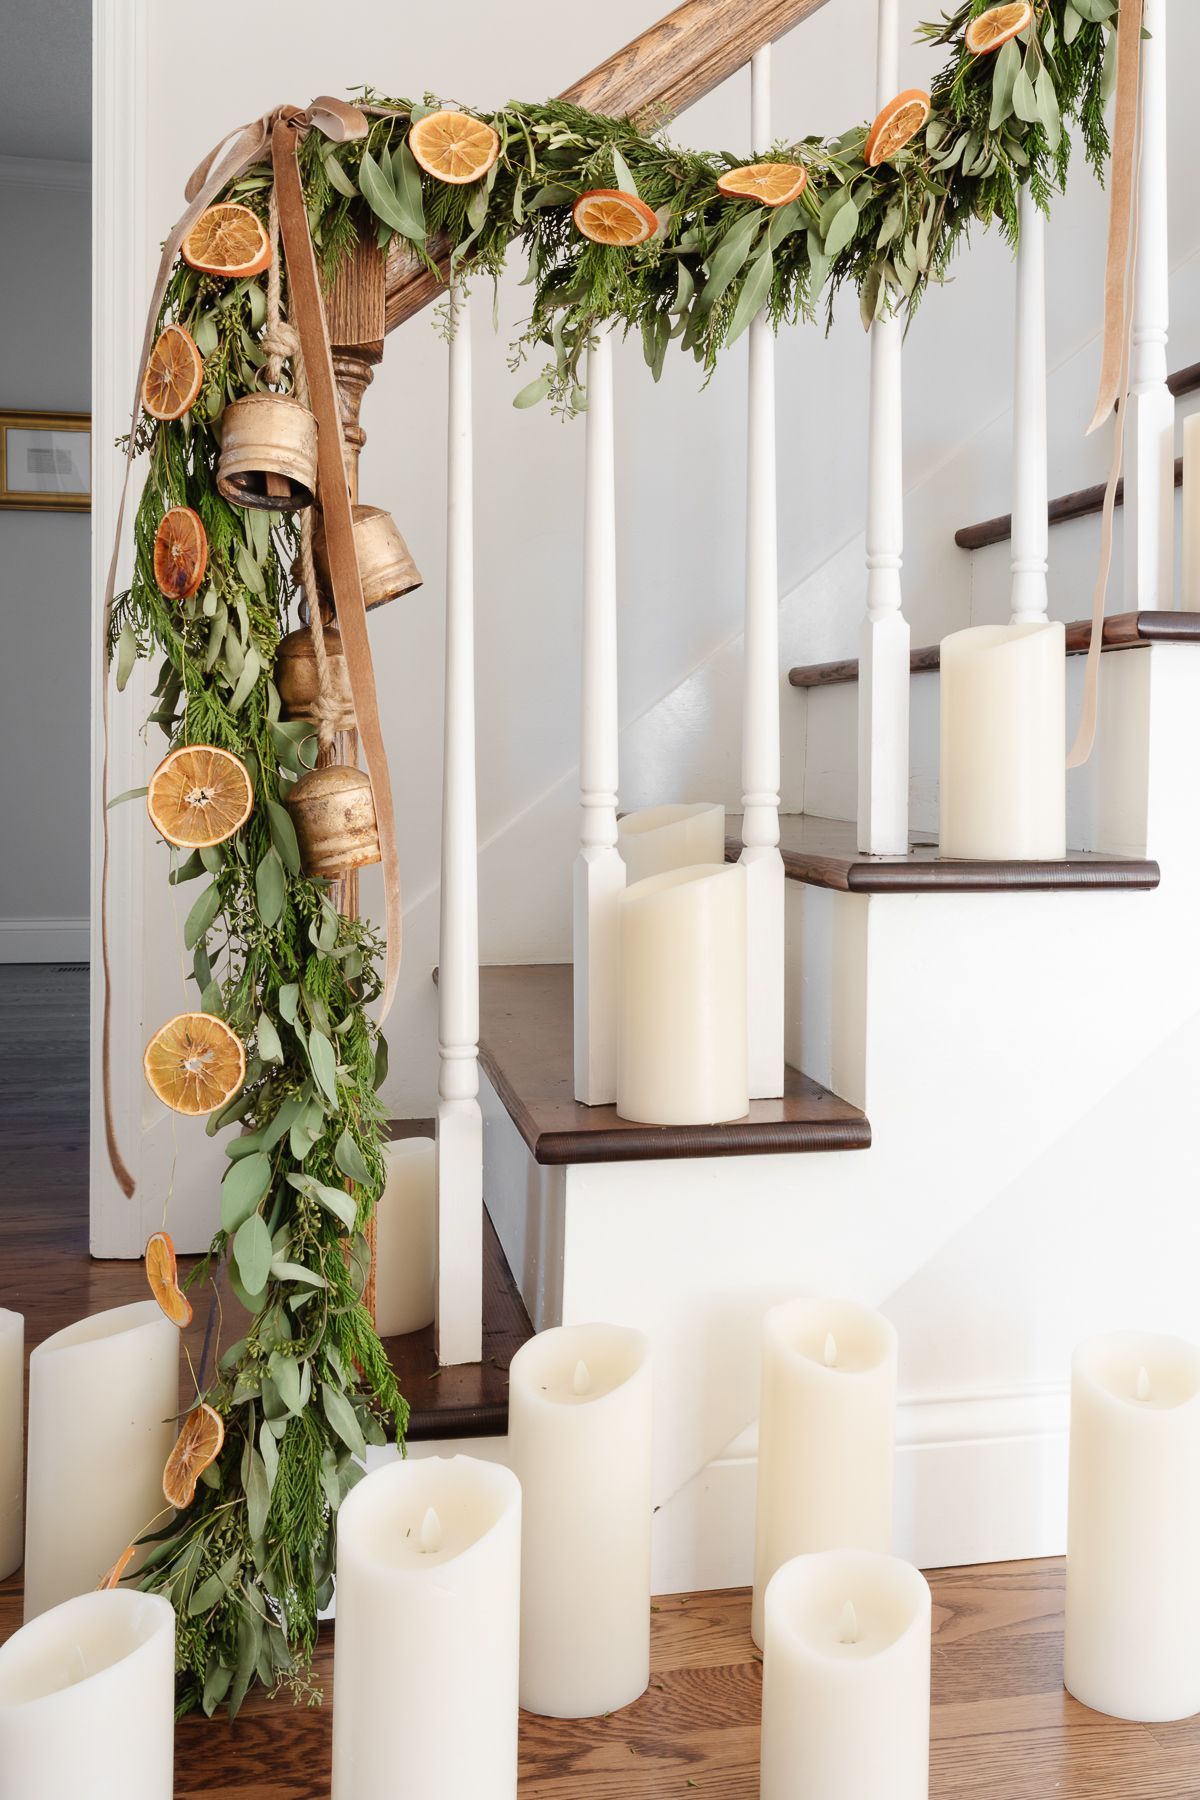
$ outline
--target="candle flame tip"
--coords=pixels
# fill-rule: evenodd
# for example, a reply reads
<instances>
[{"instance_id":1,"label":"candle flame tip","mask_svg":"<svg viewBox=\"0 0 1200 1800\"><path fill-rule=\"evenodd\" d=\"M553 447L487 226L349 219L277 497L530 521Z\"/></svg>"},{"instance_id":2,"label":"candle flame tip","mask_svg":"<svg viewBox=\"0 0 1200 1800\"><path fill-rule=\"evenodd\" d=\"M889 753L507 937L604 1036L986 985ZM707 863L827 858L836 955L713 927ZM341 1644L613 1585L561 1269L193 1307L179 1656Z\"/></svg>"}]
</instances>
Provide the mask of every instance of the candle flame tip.
<instances>
[{"instance_id":1,"label":"candle flame tip","mask_svg":"<svg viewBox=\"0 0 1200 1800\"><path fill-rule=\"evenodd\" d=\"M838 1358L838 1348L836 1338L831 1330L826 1335L823 1352L824 1365L828 1368L833 1368L837 1366Z\"/></svg>"},{"instance_id":2,"label":"candle flame tip","mask_svg":"<svg viewBox=\"0 0 1200 1800\"><path fill-rule=\"evenodd\" d=\"M843 1609L839 1624L839 1641L845 1645L853 1645L858 1643L860 1635L856 1609L852 1600L847 1600Z\"/></svg>"},{"instance_id":3,"label":"candle flame tip","mask_svg":"<svg viewBox=\"0 0 1200 1800\"><path fill-rule=\"evenodd\" d=\"M577 1396L582 1396L590 1393L592 1385L592 1379L587 1363L581 1358L577 1363L574 1371L572 1383L573 1393Z\"/></svg>"},{"instance_id":4,"label":"candle flame tip","mask_svg":"<svg viewBox=\"0 0 1200 1800\"><path fill-rule=\"evenodd\" d=\"M1150 1400L1152 1393L1152 1385L1148 1369L1144 1366L1140 1366L1138 1372L1136 1383L1136 1395L1138 1400L1144 1402Z\"/></svg>"},{"instance_id":5,"label":"candle flame tip","mask_svg":"<svg viewBox=\"0 0 1200 1800\"><path fill-rule=\"evenodd\" d=\"M421 1526L419 1537L419 1546L422 1554L433 1554L441 1549L443 1536L441 1520L435 1508L431 1506L426 1510Z\"/></svg>"}]
</instances>

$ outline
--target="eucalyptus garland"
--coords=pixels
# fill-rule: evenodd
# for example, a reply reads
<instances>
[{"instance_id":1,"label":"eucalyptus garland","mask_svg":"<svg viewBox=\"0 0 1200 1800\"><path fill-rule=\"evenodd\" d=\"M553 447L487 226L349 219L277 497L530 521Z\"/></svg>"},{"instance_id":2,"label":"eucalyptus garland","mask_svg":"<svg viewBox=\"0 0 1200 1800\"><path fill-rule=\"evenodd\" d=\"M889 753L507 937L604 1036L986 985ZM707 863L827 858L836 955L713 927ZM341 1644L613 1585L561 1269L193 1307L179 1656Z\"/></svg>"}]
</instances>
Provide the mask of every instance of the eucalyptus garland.
<instances>
[{"instance_id":1,"label":"eucalyptus garland","mask_svg":"<svg viewBox=\"0 0 1200 1800\"><path fill-rule=\"evenodd\" d=\"M122 688L139 656L158 659L151 719L171 746L211 744L237 754L252 776L255 809L234 838L170 863L173 887L204 881L182 927L202 1010L222 1018L248 1047L245 1087L208 1128L234 1126L220 1198L221 1227L192 1281L226 1282L251 1316L245 1336L222 1348L202 1395L226 1423L223 1451L201 1477L195 1500L152 1543L138 1583L168 1595L177 1609L179 1706L236 1711L252 1680L306 1694L318 1612L331 1598L337 1507L359 1476L366 1444L403 1440L407 1410L362 1298L369 1266L365 1231L384 1178L381 1085L387 1049L365 1011L379 991L378 941L367 925L336 913L326 883L304 877L285 798L292 780L315 759L313 727L283 719L272 667L293 603L294 520L228 505L215 484L222 413L229 402L265 387L266 275L228 282L177 263L159 319L184 325L203 355L203 387L187 415L168 423L143 417L135 436L148 468L136 522L134 578L113 609L111 646ZM300 149L310 229L327 284L366 228L384 253L401 244L433 270L448 244L453 277L498 276L519 238L527 259L533 307L512 359L551 353L514 404L584 407L583 358L597 331L612 324L638 331L656 380L673 341L708 371L764 307L774 326L812 316L847 283L857 290L863 322L915 309L931 281L940 281L974 221L1016 240L1021 185L1043 206L1066 182L1074 120L1090 164L1101 173L1109 145L1103 115L1112 72L1116 0L1034 0L1031 24L993 55L971 55L963 34L986 0L968 0L919 35L949 49L924 130L887 164L867 166L865 124L830 140L808 136L771 151L769 159L802 164L809 180L797 199L774 208L719 192L716 181L742 158L680 150L659 134L558 101L479 114L499 137L499 154L482 180L455 186L424 175L406 142L411 124L438 107L361 94L368 135L338 146L312 129ZM209 537L207 579L182 603L164 598L154 578L153 545L166 510L195 508ZM657 233L632 250L593 243L574 227L572 205L596 187L634 193L658 215ZM272 172L265 163L233 181L225 194L266 218Z\"/></svg>"}]
</instances>

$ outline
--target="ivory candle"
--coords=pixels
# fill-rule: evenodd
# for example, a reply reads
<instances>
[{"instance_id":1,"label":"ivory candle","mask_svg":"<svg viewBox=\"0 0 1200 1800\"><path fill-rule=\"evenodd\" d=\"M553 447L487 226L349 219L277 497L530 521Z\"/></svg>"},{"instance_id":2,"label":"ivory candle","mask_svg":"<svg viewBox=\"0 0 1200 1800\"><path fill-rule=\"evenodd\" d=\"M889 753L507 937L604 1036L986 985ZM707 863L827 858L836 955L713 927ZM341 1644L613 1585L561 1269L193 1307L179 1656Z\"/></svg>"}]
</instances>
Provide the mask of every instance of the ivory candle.
<instances>
[{"instance_id":1,"label":"ivory candle","mask_svg":"<svg viewBox=\"0 0 1200 1800\"><path fill-rule=\"evenodd\" d=\"M1141 1722L1174 1720L1200 1713L1200 1347L1171 1337L1126 1332L1089 1339L1075 1351L1072 1374L1065 1654L1065 1683L1070 1693L1094 1711Z\"/></svg>"},{"instance_id":2,"label":"ivory candle","mask_svg":"<svg viewBox=\"0 0 1200 1800\"><path fill-rule=\"evenodd\" d=\"M437 1148L433 1138L417 1137L392 1142L386 1147L387 1181L376 1211L375 1277L376 1281L376 1327L381 1336L402 1335L425 1328L434 1320L434 1254L437 1178Z\"/></svg>"},{"instance_id":3,"label":"ivory candle","mask_svg":"<svg viewBox=\"0 0 1200 1800\"><path fill-rule=\"evenodd\" d=\"M650 807L625 815L618 823L618 848L626 866L626 880L628 886L654 875L701 864L721 864L725 856L725 810L722 804L704 802Z\"/></svg>"},{"instance_id":4,"label":"ivory candle","mask_svg":"<svg viewBox=\"0 0 1200 1800\"><path fill-rule=\"evenodd\" d=\"M23 1398L24 1320L21 1314L0 1308L0 1579L12 1573L21 1563L23 1555L23 1499L24 1481L23 1458Z\"/></svg>"},{"instance_id":5,"label":"ivory candle","mask_svg":"<svg viewBox=\"0 0 1200 1800\"><path fill-rule=\"evenodd\" d=\"M1187 417L1183 426L1183 535L1181 581L1181 602L1183 610L1200 611L1200 413Z\"/></svg>"},{"instance_id":6,"label":"ivory candle","mask_svg":"<svg viewBox=\"0 0 1200 1800\"><path fill-rule=\"evenodd\" d=\"M760 1794L763 1800L922 1800L928 1800L931 1636L931 1592L923 1576L903 1560L875 1553L843 1550L803 1556L788 1562L775 1574L767 1590L763 1685Z\"/></svg>"},{"instance_id":7,"label":"ivory candle","mask_svg":"<svg viewBox=\"0 0 1200 1800\"><path fill-rule=\"evenodd\" d=\"M179 1333L152 1299L99 1313L59 1331L33 1350L30 1359L28 1463L25 1550L25 1620L65 1599L92 1589L133 1539L146 1531L165 1509L161 1475L175 1439L179 1397Z\"/></svg>"},{"instance_id":8,"label":"ivory candle","mask_svg":"<svg viewBox=\"0 0 1200 1800\"><path fill-rule=\"evenodd\" d=\"M802 1553L848 1548L884 1553L890 1547L898 1343L893 1326L883 1316L860 1304L806 1297L770 1309L765 1316L759 1434L755 1566L752 1623L754 1642L763 1645L765 1591L779 1566Z\"/></svg>"},{"instance_id":9,"label":"ivory candle","mask_svg":"<svg viewBox=\"0 0 1200 1800\"><path fill-rule=\"evenodd\" d=\"M0 1800L172 1800L175 1684L175 1614L166 1598L125 1589L82 1594L43 1612L0 1645Z\"/></svg>"},{"instance_id":10,"label":"ivory candle","mask_svg":"<svg viewBox=\"0 0 1200 1800\"><path fill-rule=\"evenodd\" d=\"M948 636L941 644L940 851L943 857L974 859L1055 859L1065 857L1065 633L1061 622L971 628Z\"/></svg>"},{"instance_id":11,"label":"ivory candle","mask_svg":"<svg viewBox=\"0 0 1200 1800\"><path fill-rule=\"evenodd\" d=\"M641 1696L649 1681L651 1551L651 1373L647 1339L639 1331L599 1323L549 1329L528 1341L511 1361L509 1386L509 1462L521 1482L523 1515L520 1701L525 1710L556 1718L594 1717L615 1711Z\"/></svg>"},{"instance_id":12,"label":"ivory candle","mask_svg":"<svg viewBox=\"0 0 1200 1800\"><path fill-rule=\"evenodd\" d=\"M651 877L626 889L619 897L620 972L619 977L617 1111L626 1119L668 1125L707 1124L739 1118L748 1111L745 872L739 865L700 865Z\"/></svg>"},{"instance_id":13,"label":"ivory candle","mask_svg":"<svg viewBox=\"0 0 1200 1800\"><path fill-rule=\"evenodd\" d=\"M462 1456L393 1462L371 1474L349 1493L338 1514L332 1800L393 1800L399 1790L429 1800L516 1800L517 1758L521 1495L518 1480L507 1468Z\"/></svg>"}]
</instances>

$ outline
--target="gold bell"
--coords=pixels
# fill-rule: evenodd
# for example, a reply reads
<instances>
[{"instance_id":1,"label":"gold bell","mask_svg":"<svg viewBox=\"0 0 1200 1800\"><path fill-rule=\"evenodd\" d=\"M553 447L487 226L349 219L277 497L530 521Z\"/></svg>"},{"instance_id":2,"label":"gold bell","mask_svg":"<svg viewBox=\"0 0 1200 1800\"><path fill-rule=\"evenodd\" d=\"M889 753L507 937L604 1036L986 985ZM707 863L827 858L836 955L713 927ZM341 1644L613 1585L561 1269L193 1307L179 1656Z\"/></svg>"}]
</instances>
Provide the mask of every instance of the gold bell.
<instances>
[{"instance_id":1,"label":"gold bell","mask_svg":"<svg viewBox=\"0 0 1200 1800\"><path fill-rule=\"evenodd\" d=\"M276 654L274 678L285 718L320 724L318 671L311 633L306 627L289 633L281 639ZM324 632L324 641L331 686L331 698L338 710L329 722L333 730L346 731L353 729L356 723L348 672L340 635L334 627L326 625Z\"/></svg>"},{"instance_id":2,"label":"gold bell","mask_svg":"<svg viewBox=\"0 0 1200 1800\"><path fill-rule=\"evenodd\" d=\"M313 504L317 487L317 421L311 412L292 396L275 393L251 394L230 403L222 417L222 445L217 474L217 487L225 499L238 506L282 511L303 508Z\"/></svg>"},{"instance_id":3,"label":"gold bell","mask_svg":"<svg viewBox=\"0 0 1200 1800\"><path fill-rule=\"evenodd\" d=\"M382 508L356 504L353 508L354 539L366 608L371 609L419 587L423 579L391 515ZM323 519L314 523L313 550L315 566L323 588L328 592L330 584Z\"/></svg>"},{"instance_id":4,"label":"gold bell","mask_svg":"<svg viewBox=\"0 0 1200 1800\"><path fill-rule=\"evenodd\" d=\"M334 764L306 772L295 783L285 799L295 827L304 875L311 877L334 878L382 859L372 790L368 774L359 768L343 764Z\"/></svg>"}]
</instances>

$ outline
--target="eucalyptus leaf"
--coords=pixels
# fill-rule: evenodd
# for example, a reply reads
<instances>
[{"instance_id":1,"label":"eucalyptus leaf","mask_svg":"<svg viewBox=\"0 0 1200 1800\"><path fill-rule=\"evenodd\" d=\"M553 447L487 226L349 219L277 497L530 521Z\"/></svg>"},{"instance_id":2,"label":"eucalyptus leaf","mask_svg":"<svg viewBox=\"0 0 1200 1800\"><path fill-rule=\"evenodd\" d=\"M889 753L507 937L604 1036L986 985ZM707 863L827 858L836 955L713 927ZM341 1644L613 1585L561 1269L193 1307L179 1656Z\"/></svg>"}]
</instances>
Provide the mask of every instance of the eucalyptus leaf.
<instances>
[{"instance_id":1,"label":"eucalyptus leaf","mask_svg":"<svg viewBox=\"0 0 1200 1800\"><path fill-rule=\"evenodd\" d=\"M295 876L301 873L300 855L294 825L290 813L286 807L275 801L266 802L272 842L288 871Z\"/></svg>"},{"instance_id":2,"label":"eucalyptus leaf","mask_svg":"<svg viewBox=\"0 0 1200 1800\"><path fill-rule=\"evenodd\" d=\"M263 1460L257 1449L250 1447L245 1472L244 1482L247 1504L247 1522L251 1540L261 1539L265 1531L270 1504L271 1486Z\"/></svg>"},{"instance_id":3,"label":"eucalyptus leaf","mask_svg":"<svg viewBox=\"0 0 1200 1800\"><path fill-rule=\"evenodd\" d=\"M125 790L108 801L106 810L110 811L131 800L145 797L148 792L148 787L142 786ZM173 883L177 879L174 869L168 874L168 880ZM200 873L199 865L195 872Z\"/></svg>"},{"instance_id":4,"label":"eucalyptus leaf","mask_svg":"<svg viewBox=\"0 0 1200 1800\"><path fill-rule=\"evenodd\" d=\"M252 645L246 650L244 664L229 703L230 712L235 714L240 711L251 691L257 682L262 671L262 664L256 648Z\"/></svg>"},{"instance_id":5,"label":"eucalyptus leaf","mask_svg":"<svg viewBox=\"0 0 1200 1800\"><path fill-rule=\"evenodd\" d=\"M192 851L187 857L173 866L168 875L168 884L175 886L197 878L204 872L204 865L197 851ZM110 806L117 803L110 801Z\"/></svg>"},{"instance_id":6,"label":"eucalyptus leaf","mask_svg":"<svg viewBox=\"0 0 1200 1800\"><path fill-rule=\"evenodd\" d=\"M274 927L282 916L286 899L286 880L283 864L278 851L272 846L258 864L255 875L255 887L257 910L265 926Z\"/></svg>"},{"instance_id":7,"label":"eucalyptus leaf","mask_svg":"<svg viewBox=\"0 0 1200 1800\"><path fill-rule=\"evenodd\" d=\"M393 183L390 172L385 173L368 150L364 150L358 171L359 189L372 211L386 225L403 236L412 238L420 225L402 205ZM420 233L423 241L423 228Z\"/></svg>"},{"instance_id":8,"label":"eucalyptus leaf","mask_svg":"<svg viewBox=\"0 0 1200 1800\"><path fill-rule=\"evenodd\" d=\"M1053 151L1057 148L1062 136L1062 122L1058 99L1052 75L1047 67L1042 67L1035 84L1035 94L1039 113L1046 135L1049 148Z\"/></svg>"},{"instance_id":9,"label":"eucalyptus leaf","mask_svg":"<svg viewBox=\"0 0 1200 1800\"><path fill-rule=\"evenodd\" d=\"M351 1403L341 1391L326 1381L321 1386L322 1406L330 1426L356 1457L364 1460L366 1453L366 1445L360 1425Z\"/></svg>"},{"instance_id":10,"label":"eucalyptus leaf","mask_svg":"<svg viewBox=\"0 0 1200 1800\"><path fill-rule=\"evenodd\" d=\"M279 988L277 998L278 1007L281 1016L288 1024L294 1024L298 1013L300 990L298 984L288 983Z\"/></svg>"},{"instance_id":11,"label":"eucalyptus leaf","mask_svg":"<svg viewBox=\"0 0 1200 1800\"><path fill-rule=\"evenodd\" d=\"M1016 75L1012 97L1014 110L1018 118L1027 123L1039 123L1040 115L1034 85L1024 64Z\"/></svg>"},{"instance_id":12,"label":"eucalyptus leaf","mask_svg":"<svg viewBox=\"0 0 1200 1800\"><path fill-rule=\"evenodd\" d=\"M260 1454L267 1480L268 1496L273 1491L279 1463L278 1439L268 1423L265 1421L259 1433L258 1442Z\"/></svg>"},{"instance_id":13,"label":"eucalyptus leaf","mask_svg":"<svg viewBox=\"0 0 1200 1800\"><path fill-rule=\"evenodd\" d=\"M287 1413L294 1415L302 1409L300 1366L296 1358L277 1350L271 1353L268 1363L268 1370Z\"/></svg>"},{"instance_id":14,"label":"eucalyptus leaf","mask_svg":"<svg viewBox=\"0 0 1200 1800\"><path fill-rule=\"evenodd\" d=\"M194 949L205 936L212 925L221 907L220 886L213 881L201 894L190 910L184 925L184 942L187 949Z\"/></svg>"},{"instance_id":15,"label":"eucalyptus leaf","mask_svg":"<svg viewBox=\"0 0 1200 1800\"><path fill-rule=\"evenodd\" d=\"M829 259L834 260L852 241L857 231L860 214L853 198L847 198L832 219L824 244L824 252Z\"/></svg>"},{"instance_id":16,"label":"eucalyptus leaf","mask_svg":"<svg viewBox=\"0 0 1200 1800\"><path fill-rule=\"evenodd\" d=\"M329 1039L321 1032L315 1029L309 1034L308 1055L313 1073L319 1087L333 1105L337 1105L337 1074L335 1053Z\"/></svg>"},{"instance_id":17,"label":"eucalyptus leaf","mask_svg":"<svg viewBox=\"0 0 1200 1800\"><path fill-rule=\"evenodd\" d=\"M324 1276L319 1272L289 1260L277 1257L272 1260L270 1267L270 1274L278 1280L298 1283L319 1289L325 1289L328 1285Z\"/></svg>"},{"instance_id":18,"label":"eucalyptus leaf","mask_svg":"<svg viewBox=\"0 0 1200 1800\"><path fill-rule=\"evenodd\" d=\"M324 169L332 187L345 198L354 199L358 197L358 189L336 155L332 151L324 157Z\"/></svg>"},{"instance_id":19,"label":"eucalyptus leaf","mask_svg":"<svg viewBox=\"0 0 1200 1800\"><path fill-rule=\"evenodd\" d=\"M1064 11L1063 36L1064 44L1070 46L1074 41L1084 22L1083 16L1074 5L1071 0L1066 0Z\"/></svg>"},{"instance_id":20,"label":"eucalyptus leaf","mask_svg":"<svg viewBox=\"0 0 1200 1800\"><path fill-rule=\"evenodd\" d=\"M639 198L637 185L629 168L619 149L615 144L611 147L616 185L619 190Z\"/></svg>"},{"instance_id":21,"label":"eucalyptus leaf","mask_svg":"<svg viewBox=\"0 0 1200 1800\"><path fill-rule=\"evenodd\" d=\"M527 409L536 405L546 398L551 389L553 378L549 375L543 374L531 381L515 395L512 404L516 409Z\"/></svg>"},{"instance_id":22,"label":"eucalyptus leaf","mask_svg":"<svg viewBox=\"0 0 1200 1800\"><path fill-rule=\"evenodd\" d=\"M118 691L123 692L137 660L138 652L137 638L130 623L126 621L122 626L118 638L117 659L115 681Z\"/></svg>"},{"instance_id":23,"label":"eucalyptus leaf","mask_svg":"<svg viewBox=\"0 0 1200 1800\"><path fill-rule=\"evenodd\" d=\"M256 1029L256 1039L259 1055L265 1063L280 1064L285 1058L278 1030L270 1016L265 1011L260 1013Z\"/></svg>"},{"instance_id":24,"label":"eucalyptus leaf","mask_svg":"<svg viewBox=\"0 0 1200 1800\"><path fill-rule=\"evenodd\" d=\"M761 224L761 208L752 208L744 217L740 217L726 232L708 260L707 275L697 300L697 312L707 314L720 298L746 261Z\"/></svg>"},{"instance_id":25,"label":"eucalyptus leaf","mask_svg":"<svg viewBox=\"0 0 1200 1800\"><path fill-rule=\"evenodd\" d=\"M420 169L406 141L403 141L392 154L391 163L392 178L402 215L409 223L400 227L406 237L423 246L426 236Z\"/></svg>"},{"instance_id":26,"label":"eucalyptus leaf","mask_svg":"<svg viewBox=\"0 0 1200 1800\"><path fill-rule=\"evenodd\" d=\"M231 1235L237 1233L242 1225L256 1210L269 1189L271 1178L271 1158L262 1151L241 1158L232 1164L221 1185L221 1228Z\"/></svg>"},{"instance_id":27,"label":"eucalyptus leaf","mask_svg":"<svg viewBox=\"0 0 1200 1800\"><path fill-rule=\"evenodd\" d=\"M371 1178L367 1165L357 1144L348 1130L344 1130L337 1141L334 1154L337 1167L350 1180L360 1185L369 1185Z\"/></svg>"},{"instance_id":28,"label":"eucalyptus leaf","mask_svg":"<svg viewBox=\"0 0 1200 1800\"><path fill-rule=\"evenodd\" d=\"M998 53L993 75L992 100L989 129L995 131L1012 114L1014 86L1022 65L1021 51L1016 37L1007 40Z\"/></svg>"},{"instance_id":29,"label":"eucalyptus leaf","mask_svg":"<svg viewBox=\"0 0 1200 1800\"><path fill-rule=\"evenodd\" d=\"M758 255L751 264L741 289L725 341L731 345L744 332L763 307L770 292L773 276L773 256L768 248Z\"/></svg>"},{"instance_id":30,"label":"eucalyptus leaf","mask_svg":"<svg viewBox=\"0 0 1200 1800\"><path fill-rule=\"evenodd\" d=\"M271 1239L265 1222L259 1213L253 1212L238 1228L233 1241L233 1253L242 1282L248 1293L259 1294L265 1287L269 1273L272 1254Z\"/></svg>"}]
</instances>

